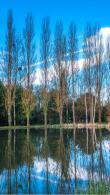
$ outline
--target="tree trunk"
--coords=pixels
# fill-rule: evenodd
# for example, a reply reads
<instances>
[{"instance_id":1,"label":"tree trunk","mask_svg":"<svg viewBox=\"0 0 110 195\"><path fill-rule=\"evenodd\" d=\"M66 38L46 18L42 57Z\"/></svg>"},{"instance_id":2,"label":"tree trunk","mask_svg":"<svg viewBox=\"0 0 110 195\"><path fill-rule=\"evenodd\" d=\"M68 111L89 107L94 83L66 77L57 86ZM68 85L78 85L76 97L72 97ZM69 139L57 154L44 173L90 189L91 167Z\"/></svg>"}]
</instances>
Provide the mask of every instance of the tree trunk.
<instances>
[{"instance_id":1,"label":"tree trunk","mask_svg":"<svg viewBox=\"0 0 110 195\"><path fill-rule=\"evenodd\" d=\"M44 119L45 131L45 137L47 141L47 112L45 112L44 115Z\"/></svg>"},{"instance_id":2,"label":"tree trunk","mask_svg":"<svg viewBox=\"0 0 110 195\"><path fill-rule=\"evenodd\" d=\"M44 124L47 129L47 112L45 112L44 115Z\"/></svg>"},{"instance_id":3,"label":"tree trunk","mask_svg":"<svg viewBox=\"0 0 110 195\"><path fill-rule=\"evenodd\" d=\"M94 102L95 100L94 104L93 115L93 125L95 121L96 109L96 96Z\"/></svg>"},{"instance_id":4,"label":"tree trunk","mask_svg":"<svg viewBox=\"0 0 110 195\"><path fill-rule=\"evenodd\" d=\"M88 118L87 107L87 103L86 92L85 95L85 103L86 115L86 125L88 122Z\"/></svg>"},{"instance_id":5,"label":"tree trunk","mask_svg":"<svg viewBox=\"0 0 110 195\"><path fill-rule=\"evenodd\" d=\"M62 125L62 108L59 114L60 116L60 128Z\"/></svg>"},{"instance_id":6,"label":"tree trunk","mask_svg":"<svg viewBox=\"0 0 110 195\"><path fill-rule=\"evenodd\" d=\"M13 110L13 116L14 122L14 126L16 126L16 114L15 101L15 91L14 93L14 97Z\"/></svg>"},{"instance_id":7,"label":"tree trunk","mask_svg":"<svg viewBox=\"0 0 110 195\"><path fill-rule=\"evenodd\" d=\"M47 141L47 127L45 127L45 141Z\"/></svg>"},{"instance_id":8,"label":"tree trunk","mask_svg":"<svg viewBox=\"0 0 110 195\"><path fill-rule=\"evenodd\" d=\"M93 121L93 108L94 104L93 99L94 98L92 94L91 96L91 114L90 121L92 125Z\"/></svg>"},{"instance_id":9,"label":"tree trunk","mask_svg":"<svg viewBox=\"0 0 110 195\"><path fill-rule=\"evenodd\" d=\"M100 101L100 97L99 95L98 108L98 122L101 123L101 105Z\"/></svg>"},{"instance_id":10,"label":"tree trunk","mask_svg":"<svg viewBox=\"0 0 110 195\"><path fill-rule=\"evenodd\" d=\"M8 109L8 125L11 126L11 120L12 122L11 115L11 111L9 107Z\"/></svg>"},{"instance_id":11,"label":"tree trunk","mask_svg":"<svg viewBox=\"0 0 110 195\"><path fill-rule=\"evenodd\" d=\"M67 96L66 103L66 122L68 125L69 121L68 108L69 102L68 104L69 101Z\"/></svg>"},{"instance_id":12,"label":"tree trunk","mask_svg":"<svg viewBox=\"0 0 110 195\"><path fill-rule=\"evenodd\" d=\"M72 107L73 111L73 125L75 125L75 105L74 100L73 98L73 103Z\"/></svg>"},{"instance_id":13,"label":"tree trunk","mask_svg":"<svg viewBox=\"0 0 110 195\"><path fill-rule=\"evenodd\" d=\"M27 116L27 126L31 125L30 124L29 117L29 113Z\"/></svg>"},{"instance_id":14,"label":"tree trunk","mask_svg":"<svg viewBox=\"0 0 110 195\"><path fill-rule=\"evenodd\" d=\"M98 116L98 122L101 123L101 108L99 104Z\"/></svg>"},{"instance_id":15,"label":"tree trunk","mask_svg":"<svg viewBox=\"0 0 110 195\"><path fill-rule=\"evenodd\" d=\"M16 83L17 75L17 71L15 67L15 74L14 72L15 76L14 87L13 100L14 101L13 104L13 114L14 126L16 126Z\"/></svg>"},{"instance_id":16,"label":"tree trunk","mask_svg":"<svg viewBox=\"0 0 110 195\"><path fill-rule=\"evenodd\" d=\"M94 122L93 121L93 96L90 91L90 123Z\"/></svg>"}]
</instances>

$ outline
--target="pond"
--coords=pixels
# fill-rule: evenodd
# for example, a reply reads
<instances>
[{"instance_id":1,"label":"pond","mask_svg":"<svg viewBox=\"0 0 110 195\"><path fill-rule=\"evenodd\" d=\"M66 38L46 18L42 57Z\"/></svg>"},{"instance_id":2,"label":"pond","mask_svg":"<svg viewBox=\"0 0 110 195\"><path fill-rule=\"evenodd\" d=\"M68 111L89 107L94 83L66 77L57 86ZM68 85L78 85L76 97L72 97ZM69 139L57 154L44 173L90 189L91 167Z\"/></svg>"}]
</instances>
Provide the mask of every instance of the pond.
<instances>
[{"instance_id":1,"label":"pond","mask_svg":"<svg viewBox=\"0 0 110 195\"><path fill-rule=\"evenodd\" d=\"M7 130L0 131L0 194L67 194L106 194L110 193L110 132L105 129L75 129L71 130L55 129L48 129L48 133L46 135L46 130L40 129L27 129L25 130Z\"/></svg>"}]
</instances>

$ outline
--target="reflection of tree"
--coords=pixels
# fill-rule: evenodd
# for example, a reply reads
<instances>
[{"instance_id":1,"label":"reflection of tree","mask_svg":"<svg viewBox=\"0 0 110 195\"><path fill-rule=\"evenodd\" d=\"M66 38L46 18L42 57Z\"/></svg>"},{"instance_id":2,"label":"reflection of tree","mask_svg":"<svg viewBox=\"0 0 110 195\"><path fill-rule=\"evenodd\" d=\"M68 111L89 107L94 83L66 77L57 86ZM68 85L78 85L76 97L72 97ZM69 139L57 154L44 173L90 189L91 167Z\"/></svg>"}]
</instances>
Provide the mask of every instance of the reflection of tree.
<instances>
[{"instance_id":1,"label":"reflection of tree","mask_svg":"<svg viewBox=\"0 0 110 195\"><path fill-rule=\"evenodd\" d=\"M0 159L2 159L3 163L4 163L1 168L3 169L5 168L7 169L7 173L5 175L5 179L4 177L2 183L4 183L6 182L5 187L3 186L2 185L4 184L1 184L2 191L3 189L4 191L6 187L7 188L7 193L12 194L10 193L14 193L16 192L17 194L17 171L16 158L15 154L16 154L15 150L15 146L16 140L15 139L16 133L15 135L16 131L12 132L12 130L8 130L8 135L7 139L3 139L3 143L4 141L4 140L8 142L6 143L5 144L5 148L0 147L3 151L4 156L3 159L1 155L0 154ZM14 182L13 184L13 180L14 178ZM14 168L14 172L13 170Z\"/></svg>"},{"instance_id":2,"label":"reflection of tree","mask_svg":"<svg viewBox=\"0 0 110 195\"><path fill-rule=\"evenodd\" d=\"M87 142L86 143L87 153L88 155L88 128L86 128L86 134Z\"/></svg>"},{"instance_id":3,"label":"reflection of tree","mask_svg":"<svg viewBox=\"0 0 110 195\"><path fill-rule=\"evenodd\" d=\"M85 129L87 130L84 129L80 130L82 129L77 129L76 134L76 144L85 154L89 154L89 155L95 152L96 148L95 143L93 130L92 132L90 129Z\"/></svg>"},{"instance_id":4,"label":"reflection of tree","mask_svg":"<svg viewBox=\"0 0 110 195\"><path fill-rule=\"evenodd\" d=\"M17 179L17 186L21 189L23 193L27 193L27 191L30 195L31 191L31 167L33 160L33 156L35 153L35 149L33 143L31 141L30 131L27 127L27 132L25 136L22 135L23 137L22 141L18 139L19 140L16 140L21 142L16 142L17 145L16 150L16 158L18 153L18 159L16 159L16 162L20 163L18 164L23 166L19 166L19 171L18 169L19 175L19 179ZM27 187L27 189L22 189L25 188L25 184ZM26 168L25 166L26 164ZM20 138L21 140L21 137Z\"/></svg>"},{"instance_id":5,"label":"reflection of tree","mask_svg":"<svg viewBox=\"0 0 110 195\"><path fill-rule=\"evenodd\" d=\"M60 139L58 145L57 152L58 150L58 157L57 161L58 169L56 170L59 170L59 181L58 192L62 194L63 192L64 194L67 193L67 194L71 193L71 189L70 185L71 179L69 167L70 159L70 152L69 143L66 143L66 146L65 144L63 132L63 129L60 129Z\"/></svg>"},{"instance_id":6,"label":"reflection of tree","mask_svg":"<svg viewBox=\"0 0 110 195\"><path fill-rule=\"evenodd\" d=\"M7 186L8 184L7 189L7 193L10 194L11 194L11 135L12 137L11 133L12 133L10 129L8 132L8 139L7 152L7 168L8 172L7 179Z\"/></svg>"},{"instance_id":7,"label":"reflection of tree","mask_svg":"<svg viewBox=\"0 0 110 195\"><path fill-rule=\"evenodd\" d=\"M7 168L7 193L11 194L12 193L16 193L17 195L18 189L19 188L23 188L24 185L26 181L26 178L28 178L27 185L28 183L28 193L32 192L31 191L31 165L33 161L33 156L35 153L35 149L33 144L31 143L29 133L29 129L27 129L27 134L25 138L24 142L23 144L21 140L17 139L16 130L13 131L15 132L11 132L11 130L8 131L8 138L7 142L8 142L6 149L5 156L6 154ZM23 167L24 163L26 163L27 171L28 172L23 172ZM21 163L22 165L23 166L18 169L18 162L20 166ZM21 175L18 176L18 172L20 173L21 171ZM25 181L23 181L23 178L25 178ZM22 183L19 182L22 181ZM18 136L19 138L19 133ZM19 141L21 142L16 142ZM14 169L13 171L11 170Z\"/></svg>"},{"instance_id":8,"label":"reflection of tree","mask_svg":"<svg viewBox=\"0 0 110 195\"><path fill-rule=\"evenodd\" d=\"M42 157L43 157L45 161L46 169L45 173L46 175L45 174L46 184L46 189L45 187L46 191L46 194L49 194L49 190L50 192L49 187L49 164L48 160L49 154L49 147L48 142L47 131L47 127L45 127L45 134L43 146L42 151Z\"/></svg>"},{"instance_id":9,"label":"reflection of tree","mask_svg":"<svg viewBox=\"0 0 110 195\"><path fill-rule=\"evenodd\" d=\"M30 165L31 161L30 163L30 158L31 152L30 154L31 150L30 152L31 147L30 149L29 135L29 128L27 128L27 141L26 154L26 158L28 170L28 192L30 195L31 191L30 185L31 187L30 182L31 184L31 169Z\"/></svg>"},{"instance_id":10,"label":"reflection of tree","mask_svg":"<svg viewBox=\"0 0 110 195\"><path fill-rule=\"evenodd\" d=\"M102 147L102 132L100 129L99 136L99 166L98 171L99 169L99 174L100 182L104 183L104 181L106 181L107 176L107 172L104 160L103 152Z\"/></svg>"},{"instance_id":11,"label":"reflection of tree","mask_svg":"<svg viewBox=\"0 0 110 195\"><path fill-rule=\"evenodd\" d=\"M93 146L94 150L95 149L97 140L96 139L96 129L94 127L92 130L92 134Z\"/></svg>"},{"instance_id":12,"label":"reflection of tree","mask_svg":"<svg viewBox=\"0 0 110 195\"><path fill-rule=\"evenodd\" d=\"M93 151L91 154L91 161L89 169L89 174L88 172L89 176L90 182L93 180L94 176L95 175L93 175L95 170L94 167L94 161L95 161L94 157L94 153L96 149L96 135L95 128L93 128L91 132L91 136L92 144L91 142Z\"/></svg>"},{"instance_id":13,"label":"reflection of tree","mask_svg":"<svg viewBox=\"0 0 110 195\"><path fill-rule=\"evenodd\" d=\"M78 189L77 188L77 169L76 165L77 161L76 154L76 129L74 127L73 133L74 137L73 135L74 145L74 161L75 175L75 194L76 194Z\"/></svg>"},{"instance_id":14,"label":"reflection of tree","mask_svg":"<svg viewBox=\"0 0 110 195\"><path fill-rule=\"evenodd\" d=\"M26 180L26 178L29 180L25 181L27 180L23 181L26 182L28 187L28 194L32 193L31 192L31 166L33 162L33 157L35 153L35 149L34 145L31 140L30 131L28 127L27 129L27 133L25 138L24 143L22 150L23 151L22 154L22 161L26 163L27 170L24 174Z\"/></svg>"},{"instance_id":15,"label":"reflection of tree","mask_svg":"<svg viewBox=\"0 0 110 195\"><path fill-rule=\"evenodd\" d=\"M0 159L3 159L1 160L0 161L0 174L3 170L3 169L7 167L7 147L8 149L7 144L7 135L1 132L0 133Z\"/></svg>"},{"instance_id":16,"label":"reflection of tree","mask_svg":"<svg viewBox=\"0 0 110 195\"><path fill-rule=\"evenodd\" d=\"M24 136L24 141L22 149L22 162L27 164L29 161L32 165L33 159L34 154L35 156L35 146L33 142L32 138L30 134L30 130L31 129L27 128L27 133L25 137Z\"/></svg>"},{"instance_id":17,"label":"reflection of tree","mask_svg":"<svg viewBox=\"0 0 110 195\"><path fill-rule=\"evenodd\" d=\"M99 175L101 182L102 180L102 173L104 165L103 155L102 150L102 145L101 141L102 133L100 129L100 135L99 148Z\"/></svg>"},{"instance_id":18,"label":"reflection of tree","mask_svg":"<svg viewBox=\"0 0 110 195\"><path fill-rule=\"evenodd\" d=\"M17 181L18 183L17 178L17 172L16 159L16 128L14 131L14 141L13 154L13 162L15 169L15 192L17 195L18 186Z\"/></svg>"},{"instance_id":19,"label":"reflection of tree","mask_svg":"<svg viewBox=\"0 0 110 195\"><path fill-rule=\"evenodd\" d=\"M22 190L22 193L33 193L37 188L36 183L36 179L33 177L36 172L32 167L34 160L35 155L38 160L43 161L44 167L44 172L40 173L43 174L45 183L44 187L46 194L52 193L51 189L56 191L56 187L52 189L53 185L57 186L57 193L78 193L80 189L80 175L80 168L79 170L80 162L82 167L87 168L88 178L90 182L89 186L89 190L94 188L98 191L100 186L104 187L105 183L108 187L108 183L107 179L109 178L108 171L106 165L106 158L104 157L104 153L102 145L104 144L103 140L105 136L109 137L107 131L100 131L102 130L97 131L92 129L80 130L75 129L71 131L66 132L66 130L60 129L60 131L55 131L53 137L53 130L49 130L47 136L46 131L34 131L30 132L28 128L27 131L8 131L8 139L1 140L0 145L0 159L4 159L4 164L0 161L1 176L3 172L3 168L7 168L7 172L5 176L5 182L2 181L0 184L0 192L2 188L7 189L7 193L18 193L18 190ZM53 184L53 178L55 178L55 184ZM89 147L93 147L91 151ZM88 146L88 152L87 149L87 144ZM73 189L75 185L75 190ZM25 187L28 186L28 189ZM82 177L82 171L81 174Z\"/></svg>"},{"instance_id":20,"label":"reflection of tree","mask_svg":"<svg viewBox=\"0 0 110 195\"><path fill-rule=\"evenodd\" d=\"M97 147L98 141L99 143L101 138L101 141L105 139L105 137L109 135L109 132L106 130L103 131L99 129L94 129L94 128L92 129L77 129L76 134L76 144L81 150L83 152L86 154L92 155L91 154L95 152L96 152L98 148ZM102 131L102 135L100 139L100 136L100 131ZM87 148L88 146L88 150Z\"/></svg>"},{"instance_id":21,"label":"reflection of tree","mask_svg":"<svg viewBox=\"0 0 110 195\"><path fill-rule=\"evenodd\" d=\"M92 136L93 143L93 147L97 146L96 145L96 141L97 143L98 147L97 156L98 159L96 163L96 157L93 152L91 155L91 158L89 170L89 181L90 181L89 183L88 194L104 194L108 193L108 186L109 186L108 182L109 182L107 178L108 177L107 174L106 167L104 161L102 146L102 139L103 141L102 135L102 131L103 130L99 129L99 136L97 137L98 139L96 140L96 133L94 128L93 131L93 138Z\"/></svg>"}]
</instances>

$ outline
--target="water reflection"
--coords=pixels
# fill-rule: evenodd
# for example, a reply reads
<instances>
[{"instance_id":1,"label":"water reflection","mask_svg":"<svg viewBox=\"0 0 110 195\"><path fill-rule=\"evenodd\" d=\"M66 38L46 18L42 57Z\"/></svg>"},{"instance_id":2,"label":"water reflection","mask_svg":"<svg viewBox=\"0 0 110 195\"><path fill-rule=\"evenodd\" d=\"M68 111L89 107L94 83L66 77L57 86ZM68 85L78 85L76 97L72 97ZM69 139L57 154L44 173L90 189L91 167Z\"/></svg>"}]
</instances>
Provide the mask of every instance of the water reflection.
<instances>
[{"instance_id":1,"label":"water reflection","mask_svg":"<svg viewBox=\"0 0 110 195\"><path fill-rule=\"evenodd\" d=\"M62 130L64 129L56 130L35 130L25 129L27 130L0 131L0 194L19 194L17 193L25 194L76 194L80 193L97 194L104 194L110 192L109 181L110 183L110 133L106 130L84 129Z\"/></svg>"}]
</instances>

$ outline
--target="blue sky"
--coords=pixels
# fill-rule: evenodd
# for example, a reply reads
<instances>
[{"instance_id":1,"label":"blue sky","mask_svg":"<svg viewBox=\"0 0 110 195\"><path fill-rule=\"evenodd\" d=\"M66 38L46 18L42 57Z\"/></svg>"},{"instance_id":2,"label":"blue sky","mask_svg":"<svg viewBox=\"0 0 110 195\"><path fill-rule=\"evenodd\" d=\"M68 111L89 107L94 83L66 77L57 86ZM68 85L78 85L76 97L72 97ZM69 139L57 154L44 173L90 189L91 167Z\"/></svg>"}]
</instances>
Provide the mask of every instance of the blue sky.
<instances>
[{"instance_id":1,"label":"blue sky","mask_svg":"<svg viewBox=\"0 0 110 195\"><path fill-rule=\"evenodd\" d=\"M70 21L73 20L77 25L78 30L78 34L82 36L83 30L85 25L87 21L94 23L99 22L102 27L110 26L110 13L109 15L110 9L110 0L0 0L0 48L3 44L6 30L6 24L7 12L10 7L13 11L14 17L14 22L17 29L17 31L21 32L24 25L24 21L27 13L32 12L34 17L35 23L35 29L37 36L36 36L39 41L39 35L41 23L42 18L45 16L49 16L50 18L52 31L54 31L54 27L57 20L61 19L62 20L64 24L64 28L66 32Z\"/></svg>"}]
</instances>

